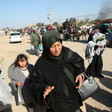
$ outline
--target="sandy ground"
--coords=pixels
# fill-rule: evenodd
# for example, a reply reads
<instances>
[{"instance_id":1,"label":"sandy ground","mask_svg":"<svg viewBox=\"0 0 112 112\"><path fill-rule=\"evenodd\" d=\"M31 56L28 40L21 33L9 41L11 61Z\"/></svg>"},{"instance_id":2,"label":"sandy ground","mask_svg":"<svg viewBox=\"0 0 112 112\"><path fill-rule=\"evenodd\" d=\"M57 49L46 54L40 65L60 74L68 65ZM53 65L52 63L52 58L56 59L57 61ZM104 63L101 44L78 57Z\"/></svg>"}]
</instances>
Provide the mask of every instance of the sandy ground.
<instances>
[{"instance_id":1,"label":"sandy ground","mask_svg":"<svg viewBox=\"0 0 112 112\"><path fill-rule=\"evenodd\" d=\"M89 98L85 101L84 100L84 105L81 107L83 111L84 112L109 112L109 107L112 107L112 48L106 48L106 49L103 54L103 64L104 62L103 69L103 75L106 77L102 79L95 78L96 80L99 84L101 88L102 89L93 96ZM18 54L23 53L27 55L29 59L29 63L34 64L38 58L37 56L33 55L30 54L30 40L28 36L24 36L24 41L21 43L9 43L9 37L7 36L0 36L0 64L1 64L6 76L5 79L9 84L10 80L8 77L7 71L9 66L15 59ZM85 41L76 41L72 42L68 41L67 42L63 42L63 45L68 47L72 49L72 50L77 52L84 58L85 62L85 67L89 66L87 61L84 57L84 52L83 50L86 44ZM14 103L12 108L13 110L13 112L27 112L27 110L22 106L16 106L15 101L14 99Z\"/></svg>"}]
</instances>

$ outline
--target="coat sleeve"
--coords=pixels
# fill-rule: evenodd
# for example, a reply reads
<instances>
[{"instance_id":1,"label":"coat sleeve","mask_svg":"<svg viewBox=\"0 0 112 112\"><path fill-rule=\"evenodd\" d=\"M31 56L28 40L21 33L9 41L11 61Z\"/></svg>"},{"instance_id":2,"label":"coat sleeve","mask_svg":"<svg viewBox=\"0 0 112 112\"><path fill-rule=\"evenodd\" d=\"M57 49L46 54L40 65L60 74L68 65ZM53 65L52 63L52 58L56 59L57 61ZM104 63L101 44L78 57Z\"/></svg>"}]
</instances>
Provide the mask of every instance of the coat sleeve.
<instances>
[{"instance_id":1,"label":"coat sleeve","mask_svg":"<svg viewBox=\"0 0 112 112\"><path fill-rule=\"evenodd\" d=\"M16 84L17 81L22 81L20 82L24 83L24 81L26 78L22 72L19 68L20 67L15 67L15 65L13 64L11 64L8 69L8 76L11 80L12 81Z\"/></svg>"},{"instance_id":2,"label":"coat sleeve","mask_svg":"<svg viewBox=\"0 0 112 112\"><path fill-rule=\"evenodd\" d=\"M43 76L43 75L35 65L33 72L31 73L29 78L30 84L31 89L33 96L35 99L37 103L42 104L43 100L43 92L45 88L47 85L45 84L45 80Z\"/></svg>"},{"instance_id":3,"label":"coat sleeve","mask_svg":"<svg viewBox=\"0 0 112 112\"><path fill-rule=\"evenodd\" d=\"M93 57L95 55L94 50L95 43L94 45L93 41L89 41L86 46L85 51L85 53L87 57Z\"/></svg>"},{"instance_id":4,"label":"coat sleeve","mask_svg":"<svg viewBox=\"0 0 112 112\"><path fill-rule=\"evenodd\" d=\"M10 86L13 86L13 88L16 92L17 91L17 87L16 84L17 80L14 78L14 74L12 68L11 67L13 65L10 65L10 66L8 69L8 77L11 79Z\"/></svg>"},{"instance_id":5,"label":"coat sleeve","mask_svg":"<svg viewBox=\"0 0 112 112\"><path fill-rule=\"evenodd\" d=\"M75 72L76 76L82 73L83 72L85 72L85 69L84 60L81 56L76 53L76 55L77 61L73 63L73 65L77 70Z\"/></svg>"},{"instance_id":6,"label":"coat sleeve","mask_svg":"<svg viewBox=\"0 0 112 112\"><path fill-rule=\"evenodd\" d=\"M67 61L67 62L71 64L73 66L74 70L75 77L85 71L84 60L80 55L75 52L74 52L71 50L69 50L68 54L67 58L68 56Z\"/></svg>"}]
</instances>

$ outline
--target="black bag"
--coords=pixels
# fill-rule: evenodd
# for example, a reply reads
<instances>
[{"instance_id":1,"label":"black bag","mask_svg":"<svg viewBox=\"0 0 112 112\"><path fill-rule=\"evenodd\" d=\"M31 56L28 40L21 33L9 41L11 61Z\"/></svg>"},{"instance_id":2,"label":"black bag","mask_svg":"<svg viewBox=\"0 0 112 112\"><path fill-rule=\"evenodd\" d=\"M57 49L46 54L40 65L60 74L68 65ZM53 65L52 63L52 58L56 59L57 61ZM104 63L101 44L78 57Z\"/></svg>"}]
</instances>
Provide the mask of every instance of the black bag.
<instances>
[{"instance_id":1,"label":"black bag","mask_svg":"<svg viewBox=\"0 0 112 112\"><path fill-rule=\"evenodd\" d=\"M89 77L84 73L83 73L87 79L83 81L83 83L81 87L81 88L78 89L79 95L80 93L81 98L83 101L90 97L91 96L100 89L99 85L98 84L93 77L94 76L89 76Z\"/></svg>"},{"instance_id":2,"label":"black bag","mask_svg":"<svg viewBox=\"0 0 112 112\"><path fill-rule=\"evenodd\" d=\"M83 75L87 78L83 81L82 87L81 85L81 88L78 89L78 91L82 100L84 101L85 100L91 96L101 88L99 86L93 77L91 76L88 77L83 71ZM64 70L63 70L68 77L75 86L76 86L75 81L74 83L74 78L69 70L65 67ZM68 74L66 74L67 71Z\"/></svg>"}]
</instances>

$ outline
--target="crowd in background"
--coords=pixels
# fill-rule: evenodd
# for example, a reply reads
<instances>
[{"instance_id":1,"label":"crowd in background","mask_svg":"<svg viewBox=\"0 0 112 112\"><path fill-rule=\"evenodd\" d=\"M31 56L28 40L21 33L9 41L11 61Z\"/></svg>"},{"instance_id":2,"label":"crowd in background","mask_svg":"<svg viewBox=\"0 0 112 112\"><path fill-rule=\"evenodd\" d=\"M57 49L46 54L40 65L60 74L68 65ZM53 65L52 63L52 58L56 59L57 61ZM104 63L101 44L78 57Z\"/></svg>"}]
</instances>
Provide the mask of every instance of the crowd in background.
<instances>
[{"instance_id":1,"label":"crowd in background","mask_svg":"<svg viewBox=\"0 0 112 112\"><path fill-rule=\"evenodd\" d=\"M8 71L8 75L11 81L11 83L16 92L17 101L17 105L20 105L24 104L28 111L29 112L37 112L38 109L39 111L40 112L48 112L46 109L45 103L49 103L46 98L51 101L51 102L50 106L49 112L55 112L55 111L60 112L60 110L64 112L81 112L80 107L82 103L75 88L73 93L70 89L73 89L73 85L68 81L67 77L62 74L73 74L75 68L76 75L75 73L74 79L77 83L79 81L80 86L76 86L80 88L83 80L82 72L85 72L88 76L92 75L91 76L99 78L105 78L102 74L103 62L102 55L105 49L107 43L106 36L105 38L106 27L112 28L112 24L103 24L95 26L89 28L79 27L77 25L73 26L73 25L69 23L68 19L64 22L62 27L57 27L57 29L53 28L52 25L48 25L45 29L45 27L37 27L39 28L33 27L28 27L25 29L17 29L13 31L17 32L15 31L20 32L23 37L26 34L30 36L31 46L33 46L34 53L35 55L41 57L37 61L35 66L29 64L27 56L23 54L21 54L17 56L15 61L9 66ZM60 35L61 34L65 34L64 36L65 40L71 39L71 34L77 33L77 32L81 30L81 31L85 31L88 33L89 39L88 37L88 42L85 49L85 58L88 59L89 64L86 70L85 69L83 61L84 61L78 54L70 50L69 48L63 47L62 43L62 39ZM7 100L8 101L4 103L3 104L4 100L0 101L0 106L1 104L4 108L0 110L2 112L12 112L11 108L12 106L12 98L10 95L11 91L11 89L6 83L5 88L7 85L6 92ZM2 82L4 78L4 74L2 69L0 65L0 79ZM43 52L42 55L39 55L39 45L42 45L43 49L42 48ZM53 69L52 73L57 74L61 74L56 77L51 75L51 68ZM51 100L51 95L54 100L55 101L52 101ZM56 67L60 71L60 72L56 71ZM30 86L32 91L28 91ZM7 35L8 31L4 33ZM54 79L58 79L55 82ZM41 100L45 100L43 105L43 101ZM61 97L57 95L59 95L60 93ZM3 97L1 95L0 99ZM72 53L72 55L70 54L68 53ZM67 84L64 82L68 82ZM2 91L0 91L3 95ZM7 96L7 92L8 94L9 96ZM56 82L59 81L59 83ZM31 83L31 85L28 84ZM76 59L73 58L75 57ZM48 64L49 66L46 65ZM31 74L32 76L29 75ZM32 92L34 93L29 93ZM75 94L76 96L73 95Z\"/></svg>"}]
</instances>

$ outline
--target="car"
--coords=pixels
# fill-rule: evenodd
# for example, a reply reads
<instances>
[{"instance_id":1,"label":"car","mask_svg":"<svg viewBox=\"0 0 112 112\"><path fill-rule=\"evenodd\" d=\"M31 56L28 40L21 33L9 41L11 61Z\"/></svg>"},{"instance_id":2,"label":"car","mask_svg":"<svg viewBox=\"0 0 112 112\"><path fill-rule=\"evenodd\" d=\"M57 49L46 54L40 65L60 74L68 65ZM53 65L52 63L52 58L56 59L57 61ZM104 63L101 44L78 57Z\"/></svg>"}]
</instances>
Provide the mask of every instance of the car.
<instances>
[{"instance_id":1,"label":"car","mask_svg":"<svg viewBox=\"0 0 112 112\"><path fill-rule=\"evenodd\" d=\"M9 43L16 42L22 42L22 34L21 36L20 32L11 32L9 38Z\"/></svg>"}]
</instances>

